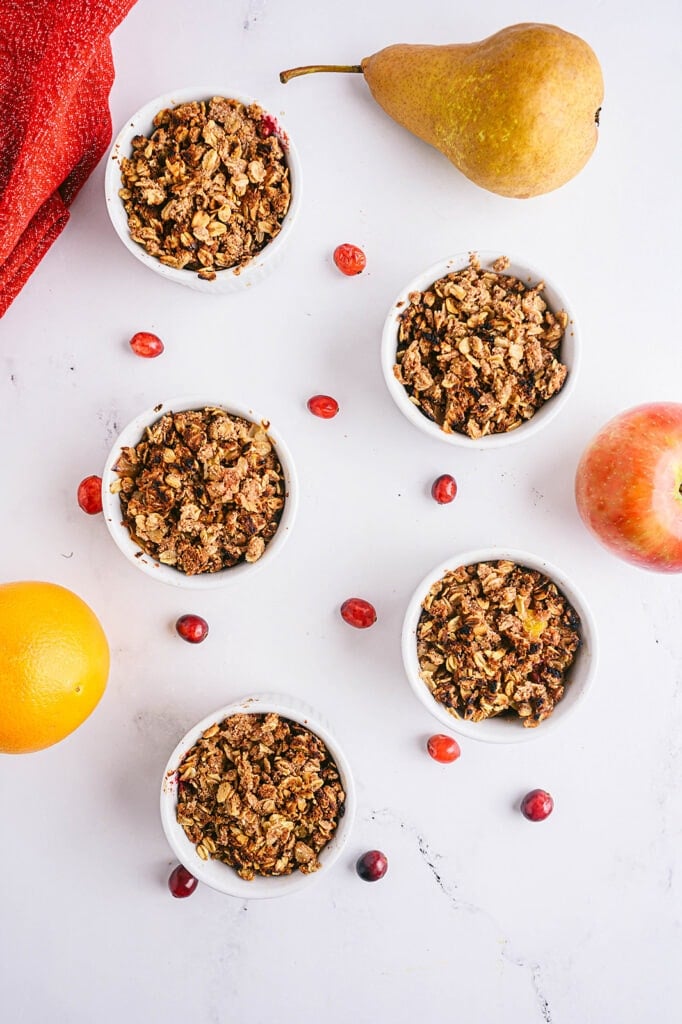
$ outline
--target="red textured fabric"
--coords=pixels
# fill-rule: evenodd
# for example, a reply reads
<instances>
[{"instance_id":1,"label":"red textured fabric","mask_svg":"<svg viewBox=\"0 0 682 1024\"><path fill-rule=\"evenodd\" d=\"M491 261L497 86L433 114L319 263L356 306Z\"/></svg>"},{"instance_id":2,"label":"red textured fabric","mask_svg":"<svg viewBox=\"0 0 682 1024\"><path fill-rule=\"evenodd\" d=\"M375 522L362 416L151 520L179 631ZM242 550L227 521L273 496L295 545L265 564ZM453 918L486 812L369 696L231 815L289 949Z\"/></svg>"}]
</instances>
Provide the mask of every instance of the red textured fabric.
<instances>
[{"instance_id":1,"label":"red textured fabric","mask_svg":"<svg viewBox=\"0 0 682 1024\"><path fill-rule=\"evenodd\" d=\"M109 36L132 7L136 0L0 0L0 313L1 317L69 219L68 207L110 144L112 129L107 97L115 78Z\"/></svg>"}]
</instances>

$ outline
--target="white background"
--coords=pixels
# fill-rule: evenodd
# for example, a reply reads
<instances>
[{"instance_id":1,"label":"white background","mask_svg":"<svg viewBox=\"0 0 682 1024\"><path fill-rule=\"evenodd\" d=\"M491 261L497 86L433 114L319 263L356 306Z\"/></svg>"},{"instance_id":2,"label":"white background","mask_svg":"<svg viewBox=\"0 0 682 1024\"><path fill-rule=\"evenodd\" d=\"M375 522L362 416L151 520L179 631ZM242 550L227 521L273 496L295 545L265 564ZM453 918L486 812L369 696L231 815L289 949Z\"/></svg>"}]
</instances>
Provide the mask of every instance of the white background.
<instances>
[{"instance_id":1,"label":"white background","mask_svg":"<svg viewBox=\"0 0 682 1024\"><path fill-rule=\"evenodd\" d=\"M176 87L209 82L255 96L283 119L299 148L305 176L303 210L283 265L249 293L211 299L162 281L131 257L113 233L104 208L102 162L75 204L71 222L0 324L0 409L2 440L2 579L50 579L77 590L99 614L110 640L114 664L105 698L81 730L46 752L2 759L2 889L0 977L4 1021L34 1024L113 1024L120 1021L201 1024L271 1024L421 1022L603 1024L677 1020L682 999L680 865L682 742L680 580L634 570L602 550L582 528L571 497L576 461L591 435L614 412L646 400L680 399L680 20L676 4L608 0L561 3L328 0L141 0L112 39L118 74L111 99L115 128L148 99ZM172 900L165 886L173 861L160 827L157 805L161 771L174 744L194 721L234 698L263 688L297 695L321 709L348 752L359 789L359 816L346 858L306 892L277 902L241 903L203 887L189 900ZM530 744L494 748L468 740L458 763L444 769L425 756L424 741L438 726L407 688L398 651L402 614L417 580L451 552L489 543L527 548L561 565L589 597L599 626L603 658L592 698L564 728ZM301 506L294 533L275 564L237 588L189 597L139 574L114 547L101 518L81 514L74 497L79 479L99 471L117 430L145 407L188 390L220 395L265 412L287 439L300 472ZM498 453L460 452L420 434L395 409L380 376L378 348L382 321L401 286L431 261L477 247L521 254L561 283L578 313L585 349L582 377L567 410L536 438ZM580 176L556 193L524 202L477 190L442 157L384 117L360 77L320 76L279 85L280 69L316 61L353 62L393 41L469 42L523 19L552 21L587 38L601 59L607 88L597 152ZM557 808L547 823L531 826L517 810L523 792L539 785L553 792ZM351 594L372 599L380 616L371 631L349 630L337 608ZM367 886L353 874L356 855L373 846L386 851L391 867L382 883ZM365 248L369 267L360 278L343 278L331 263L331 251L345 240ZM203 646L184 645L173 633L174 619L188 610L206 616L212 632ZM167 345L163 358L148 362L132 356L126 341L143 328L158 332ZM428 495L432 478L446 471L458 478L459 494L452 506L438 507ZM342 412L329 423L309 416L304 402L317 391L336 395Z\"/></svg>"}]
</instances>

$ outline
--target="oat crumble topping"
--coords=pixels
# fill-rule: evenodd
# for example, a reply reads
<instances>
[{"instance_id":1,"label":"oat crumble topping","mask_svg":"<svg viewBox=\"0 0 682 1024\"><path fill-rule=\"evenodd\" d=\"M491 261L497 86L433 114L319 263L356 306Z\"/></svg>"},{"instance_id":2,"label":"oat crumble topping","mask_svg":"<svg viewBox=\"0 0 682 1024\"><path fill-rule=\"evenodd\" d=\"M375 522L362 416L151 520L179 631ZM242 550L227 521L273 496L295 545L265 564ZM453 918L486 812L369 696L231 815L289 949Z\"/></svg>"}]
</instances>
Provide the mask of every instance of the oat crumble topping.
<instances>
[{"instance_id":1,"label":"oat crumble topping","mask_svg":"<svg viewBox=\"0 0 682 1024\"><path fill-rule=\"evenodd\" d=\"M417 629L417 650L421 677L436 699L456 717L475 722L499 715L519 715L525 727L535 727L549 716L564 693L569 669L580 645L580 617L551 580L537 571L503 560L478 563L450 571L432 586L425 600Z\"/></svg>"},{"instance_id":2,"label":"oat crumble topping","mask_svg":"<svg viewBox=\"0 0 682 1024\"><path fill-rule=\"evenodd\" d=\"M219 408L208 408L165 414L150 427L137 445L123 448L115 466L118 477L111 489L120 496L123 520L135 542L153 558L188 575L218 571L243 562L257 562L277 530L285 502L285 482L282 467L267 432L268 423L256 424Z\"/></svg>"},{"instance_id":3,"label":"oat crumble topping","mask_svg":"<svg viewBox=\"0 0 682 1024\"><path fill-rule=\"evenodd\" d=\"M155 129L150 138L139 135L132 140L132 156L121 160L122 188L119 192L127 214L131 238L168 267L198 271L198 276L211 281L221 269L243 267L278 234L290 203L290 179L281 138L271 129L271 120L256 103L246 107L235 99L215 97L208 101L189 102L158 112L153 121Z\"/></svg>"},{"instance_id":4,"label":"oat crumble topping","mask_svg":"<svg viewBox=\"0 0 682 1024\"><path fill-rule=\"evenodd\" d=\"M400 318L394 374L416 406L447 433L463 433L474 439L515 429L533 416L539 407L561 389L567 377L567 367L559 361L560 345L569 319L564 311L551 312L542 296L544 282L529 288L518 279L504 273L510 263L505 256L495 261L490 270L482 269L476 254L471 253L469 266L439 279L424 292L413 292Z\"/></svg>"},{"instance_id":5,"label":"oat crumble topping","mask_svg":"<svg viewBox=\"0 0 682 1024\"><path fill-rule=\"evenodd\" d=\"M256 875L272 876L291 874L296 868L306 875L320 869L318 855L332 837L344 812L345 798L337 767L323 741L306 727L273 713L265 714L237 714L211 726L183 758L179 770L177 818L201 859L216 858L235 868L240 877L251 881Z\"/></svg>"}]
</instances>

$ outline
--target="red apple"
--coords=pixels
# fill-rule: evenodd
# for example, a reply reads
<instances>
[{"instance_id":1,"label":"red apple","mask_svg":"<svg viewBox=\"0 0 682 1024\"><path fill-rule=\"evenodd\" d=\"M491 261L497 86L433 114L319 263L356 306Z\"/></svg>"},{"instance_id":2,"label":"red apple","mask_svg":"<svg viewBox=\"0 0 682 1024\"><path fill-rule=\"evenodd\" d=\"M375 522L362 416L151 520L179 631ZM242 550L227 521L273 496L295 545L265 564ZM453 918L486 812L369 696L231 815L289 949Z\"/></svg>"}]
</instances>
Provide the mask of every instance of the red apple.
<instances>
[{"instance_id":1,"label":"red apple","mask_svg":"<svg viewBox=\"0 0 682 1024\"><path fill-rule=\"evenodd\" d=\"M644 568L661 572L682 572L682 403L652 403L630 409L608 422L592 441L582 456L576 475L576 499L579 512L586 525L606 547L623 559Z\"/></svg>"}]
</instances>

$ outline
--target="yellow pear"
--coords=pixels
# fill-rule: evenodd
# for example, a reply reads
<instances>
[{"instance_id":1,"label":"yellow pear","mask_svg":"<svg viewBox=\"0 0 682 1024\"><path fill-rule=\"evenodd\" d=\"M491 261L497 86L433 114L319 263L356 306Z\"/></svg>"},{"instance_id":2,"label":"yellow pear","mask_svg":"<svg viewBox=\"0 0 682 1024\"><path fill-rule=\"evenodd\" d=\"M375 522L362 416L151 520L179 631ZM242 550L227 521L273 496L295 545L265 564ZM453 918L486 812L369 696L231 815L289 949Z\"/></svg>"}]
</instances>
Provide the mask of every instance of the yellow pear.
<instances>
[{"instance_id":1,"label":"yellow pear","mask_svg":"<svg viewBox=\"0 0 682 1024\"><path fill-rule=\"evenodd\" d=\"M308 66L281 73L283 83L300 74L327 70L363 73L374 99L397 122L438 149L475 184L504 196L526 198L553 191L574 177L587 162L596 145L603 86L600 64L590 46L582 39L555 26L529 23L510 26L480 42L445 45L392 45L363 60L360 65Z\"/></svg>"}]
</instances>

